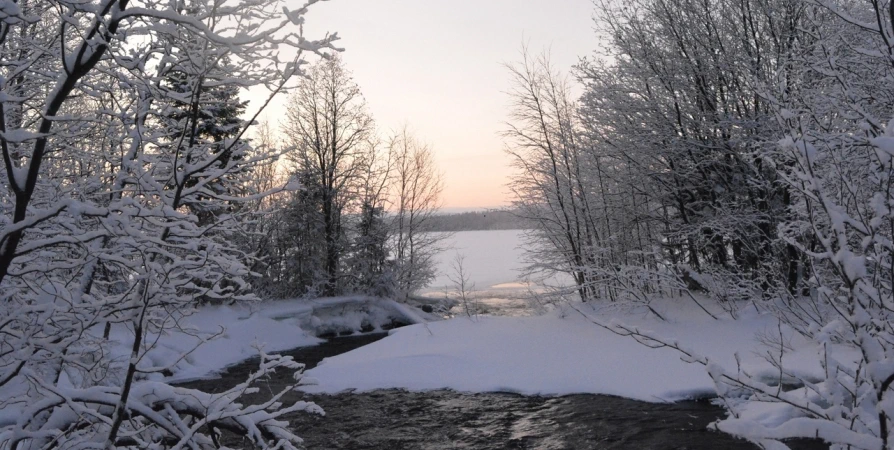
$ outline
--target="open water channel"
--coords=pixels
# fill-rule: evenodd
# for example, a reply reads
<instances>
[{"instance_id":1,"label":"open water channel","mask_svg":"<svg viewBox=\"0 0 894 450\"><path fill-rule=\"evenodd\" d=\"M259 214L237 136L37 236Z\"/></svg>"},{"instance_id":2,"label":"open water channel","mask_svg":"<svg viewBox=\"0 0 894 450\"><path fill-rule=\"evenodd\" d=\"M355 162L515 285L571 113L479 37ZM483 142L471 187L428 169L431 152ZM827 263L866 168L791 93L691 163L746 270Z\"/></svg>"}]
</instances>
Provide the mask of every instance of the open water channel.
<instances>
[{"instance_id":1,"label":"open water channel","mask_svg":"<svg viewBox=\"0 0 894 450\"><path fill-rule=\"evenodd\" d=\"M359 393L343 393L335 395L310 395L299 392L288 393L283 399L286 403L308 399L323 407L327 415L294 414L289 419L295 433L304 438L307 449L364 449L387 450L414 449L691 449L756 449L750 443L707 429L708 424L723 416L725 411L706 400L663 404L642 402L611 396L583 394L554 397L523 396L509 393L463 393L446 390L418 392L391 389ZM300 348L284 352L311 368L324 358L346 352L384 337L383 333L332 339L318 346ZM231 367L220 379L192 381L183 385L217 393L242 381L249 371L256 370L257 360L249 360ZM276 373L261 388L260 393L244 399L250 403L257 402L293 382L291 373ZM828 448L815 442L798 442L789 444L793 449L806 450ZM237 448L243 447L237 440L227 445Z\"/></svg>"},{"instance_id":2,"label":"open water channel","mask_svg":"<svg viewBox=\"0 0 894 450\"><path fill-rule=\"evenodd\" d=\"M307 449L372 449L391 450L414 449L643 449L715 449L719 450L756 449L754 445L722 433L708 430L707 425L726 414L723 409L706 400L674 403L647 403L611 396L583 394L554 397L525 396L509 393L463 393L447 390L418 392L390 389L359 393L343 393L335 395L313 395L297 392L287 394L283 401L311 400L324 408L326 415L295 414L289 418L296 434L304 438ZM450 290L448 274L456 252L466 257L466 266L476 290L476 306L480 313L500 315L527 315L533 313L523 296L526 287L517 279L520 266L519 231L462 232L450 235L449 249L438 256L439 276L432 284L429 295L437 297ZM330 339L321 345L284 352L311 368L324 359L362 346L386 336L380 333ZM244 380L248 372L258 368L255 359L230 367L221 379L193 381L184 385L210 392L219 392ZM278 373L273 375L255 396L246 398L247 402L259 402L294 381L290 373ZM802 450L828 448L815 442L789 443L792 448ZM239 441L227 443L233 448L244 447Z\"/></svg>"}]
</instances>

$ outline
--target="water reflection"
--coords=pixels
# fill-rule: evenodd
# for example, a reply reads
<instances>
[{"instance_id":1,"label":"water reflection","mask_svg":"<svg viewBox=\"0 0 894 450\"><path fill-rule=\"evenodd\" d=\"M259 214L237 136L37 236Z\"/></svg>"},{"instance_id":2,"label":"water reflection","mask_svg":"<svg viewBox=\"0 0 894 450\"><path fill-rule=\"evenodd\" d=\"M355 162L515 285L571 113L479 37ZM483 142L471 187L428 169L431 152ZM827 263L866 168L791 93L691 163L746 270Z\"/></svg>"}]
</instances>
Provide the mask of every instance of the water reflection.
<instances>
[{"instance_id":1,"label":"water reflection","mask_svg":"<svg viewBox=\"0 0 894 450\"><path fill-rule=\"evenodd\" d=\"M418 392L391 389L360 393L344 393L336 395L308 395L298 392L289 393L283 401L312 400L326 410L325 417L297 414L289 418L296 434L303 437L309 449L505 449L756 449L754 445L721 433L709 431L707 425L724 415L723 410L707 401L697 401L668 404L645 403L617 397L583 394L558 397L541 397L502 393L467 394L446 390ZM285 352L312 367L325 357L337 355L385 336L377 334L332 339L326 343ZM240 381L258 363L251 361L232 367L220 380L199 380L186 385L210 391L220 391ZM291 381L291 374L278 372L268 380L262 392L274 392ZM828 448L816 443L793 443L792 448L802 450ZM249 402L262 401L264 393L245 399ZM238 448L243 443L233 440L227 444Z\"/></svg>"}]
</instances>

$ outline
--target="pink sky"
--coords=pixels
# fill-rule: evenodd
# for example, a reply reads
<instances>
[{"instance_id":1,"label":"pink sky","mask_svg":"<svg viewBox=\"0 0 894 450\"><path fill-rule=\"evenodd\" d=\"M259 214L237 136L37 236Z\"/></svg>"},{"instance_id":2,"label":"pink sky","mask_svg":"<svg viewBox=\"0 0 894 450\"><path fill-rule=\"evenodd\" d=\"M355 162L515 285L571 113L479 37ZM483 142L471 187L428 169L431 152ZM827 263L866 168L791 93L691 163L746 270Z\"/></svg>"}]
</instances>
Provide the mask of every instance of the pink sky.
<instances>
[{"instance_id":1,"label":"pink sky","mask_svg":"<svg viewBox=\"0 0 894 450\"><path fill-rule=\"evenodd\" d=\"M334 0L315 4L308 15L305 35L309 38L319 37L328 31L337 31L342 38L339 44L346 49L343 58L365 96L380 130L387 131L408 124L418 137L433 147L445 179L443 203L447 208L503 206L509 201L506 185L510 171L500 135L508 110L508 73L502 64L518 60L522 43L526 42L533 51L550 48L556 68L566 69L593 50L596 42L592 29L590 0Z\"/></svg>"}]
</instances>

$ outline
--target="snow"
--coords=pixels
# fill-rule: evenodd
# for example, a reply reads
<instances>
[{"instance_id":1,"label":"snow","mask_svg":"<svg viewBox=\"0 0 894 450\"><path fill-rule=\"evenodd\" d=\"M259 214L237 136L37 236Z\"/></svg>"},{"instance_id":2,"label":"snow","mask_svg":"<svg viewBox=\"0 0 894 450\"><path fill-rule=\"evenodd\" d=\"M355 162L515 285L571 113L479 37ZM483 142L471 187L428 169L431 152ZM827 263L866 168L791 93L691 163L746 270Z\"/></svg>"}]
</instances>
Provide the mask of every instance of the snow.
<instances>
[{"instance_id":1,"label":"snow","mask_svg":"<svg viewBox=\"0 0 894 450\"><path fill-rule=\"evenodd\" d=\"M382 340L345 354L326 359L306 374L318 380L319 384L302 388L313 393L335 393L347 390L365 391L388 388L426 390L446 388L466 392L506 391L530 395L558 395L576 393L609 394L650 402L662 402L714 395L714 384L703 366L682 361L679 353L669 348L652 349L599 327L574 309L558 309L547 314L533 317L481 317L476 320L464 318L401 328ZM772 378L771 366L759 355L767 351L756 338L757 333L766 334L776 330L776 321L770 317L757 315L737 320L713 320L684 299L669 299L653 305L668 321L662 322L638 310L589 310L584 312L608 323L610 318L647 329L706 356L730 370L735 370L735 353L739 354L746 370ZM812 347L806 346L788 358L799 372L820 374L821 370Z\"/></svg>"},{"instance_id":2,"label":"snow","mask_svg":"<svg viewBox=\"0 0 894 450\"><path fill-rule=\"evenodd\" d=\"M486 289L504 283L518 282L519 272L522 268L522 251L519 247L522 230L497 230L495 231L466 231L453 233L444 240L446 250L436 255L435 260L438 274L427 290L431 292L443 293L445 289L452 289L452 284L448 276L452 274L452 266L456 253L466 256L463 267L469 274L477 289Z\"/></svg>"},{"instance_id":3,"label":"snow","mask_svg":"<svg viewBox=\"0 0 894 450\"><path fill-rule=\"evenodd\" d=\"M773 342L780 329L774 317L741 310L738 319L713 319L688 298L657 299L650 306L668 320L662 321L643 307L609 304L593 305L561 304L543 315L520 317L482 316L431 322L432 316L393 301L366 297L340 297L323 299L271 301L249 306L205 306L182 321L187 332L173 332L147 339L158 344L139 362L141 369L171 367L172 373L151 375L152 379L174 382L215 376L228 366L258 355L260 348L269 353L322 342L315 335L381 327L395 318L416 324L393 330L388 337L353 351L326 359L305 375L316 384L305 384L300 389L317 394L395 388L421 391L447 388L463 392L512 392L528 395L557 395L584 393L615 395L648 402L664 402L715 396L715 385L704 366L685 362L678 351L670 348L651 348L592 323L622 323L648 332L708 358L715 369L719 364L729 373L735 373L737 353L743 369L770 383L779 376L766 360L778 352L764 343ZM458 232L452 239L455 247L464 254L474 282L494 293L521 293L529 288L517 277L519 231ZM756 432L771 439L794 414L787 405L749 402L736 406L738 418L719 422L718 427L732 433ZM798 350L786 354L786 365L794 374L819 379L822 374L816 347L783 328L783 343ZM121 362L130 359L130 337L125 327L113 328L113 353ZM450 251L440 255L442 270L453 259ZM0 420L15 420L15 410L0 414ZM220 334L199 346L203 337Z\"/></svg>"},{"instance_id":4,"label":"snow","mask_svg":"<svg viewBox=\"0 0 894 450\"><path fill-rule=\"evenodd\" d=\"M441 298L446 295L456 297L455 286L450 277L456 278L454 265L456 254L465 257L463 264L471 286L471 296L475 301L477 309L504 315L529 315L535 312L529 297L531 292L542 292L542 286L525 279L522 272L524 268L523 257L524 251L520 248L525 230L491 230L489 231L465 231L450 233L443 243L445 250L435 256L436 278L421 294L426 297ZM563 276L555 276L545 280L536 280L551 285L567 285L571 283L570 278ZM456 307L454 313L461 308Z\"/></svg>"},{"instance_id":5,"label":"snow","mask_svg":"<svg viewBox=\"0 0 894 450\"><path fill-rule=\"evenodd\" d=\"M10 143L22 143L27 141L36 139L45 135L38 134L25 129L13 129L5 132L1 133L3 139Z\"/></svg>"},{"instance_id":6,"label":"snow","mask_svg":"<svg viewBox=\"0 0 894 450\"><path fill-rule=\"evenodd\" d=\"M179 382L202 378L214 378L229 366L259 355L259 348L269 354L298 347L315 345L324 341L315 335L327 332L337 333L359 331L364 324L379 330L394 319L415 323L432 319L428 315L391 300L360 296L308 300L300 299L281 300L234 306L204 306L181 321L181 330L169 330L161 336L150 334L145 341L154 345L137 363L141 370L158 369L150 378L156 381ZM112 359L121 365L131 361L132 333L121 325L112 328L110 353ZM22 415L19 407L0 408L0 424L14 423ZM0 398L28 388L20 382L0 386ZM100 325L91 330L92 335L101 336L104 328ZM48 293L56 290L51 284L43 287ZM171 371L165 375L160 372L164 367ZM62 385L70 384L65 380Z\"/></svg>"},{"instance_id":7,"label":"snow","mask_svg":"<svg viewBox=\"0 0 894 450\"><path fill-rule=\"evenodd\" d=\"M688 298L657 299L650 306L668 320L663 321L645 308L622 304L581 305L561 304L545 314L525 317L478 316L431 322L432 316L393 301L366 297L340 297L323 299L271 301L249 306L205 306L183 320L185 330L148 338L157 345L138 363L141 369L171 367L172 373L151 375L151 380L175 382L215 376L228 366L258 355L260 348L269 353L322 342L315 335L378 328L396 318L415 324L392 331L388 337L353 351L327 359L308 372L302 390L313 393L332 393L397 388L421 391L447 388L463 392L512 392L527 395L557 395L584 393L615 395L648 402L667 402L715 396L715 385L704 366L685 362L678 351L670 348L649 348L628 337L620 336L593 323L624 323L709 358L713 371L719 365L734 374L737 354L745 371L769 383L779 376L764 358L775 356L777 350L764 344L775 340L780 328L774 317L741 310L738 319L713 319ZM519 231L459 232L452 242L465 253L473 279L494 293L524 293L529 287L517 278ZM735 406L737 416L717 423L719 429L738 435L774 437L794 426L807 427L822 425L811 421L789 422L796 414L788 405L747 402ZM816 345L807 343L783 328L782 342L798 350L786 354L786 365L794 374L819 379L822 375ZM125 327L113 328L113 354L122 362L130 359L130 337ZM15 420L19 413L11 408L0 413L0 423ZM452 259L450 251L441 254L443 268ZM200 346L201 338L220 333Z\"/></svg>"},{"instance_id":8,"label":"snow","mask_svg":"<svg viewBox=\"0 0 894 450\"><path fill-rule=\"evenodd\" d=\"M228 366L258 355L258 350L253 346L262 345L266 352L273 352L301 346L314 345L322 341L291 323L275 320L264 312L252 313L247 307L205 307L196 314L186 319L185 323L207 334L222 331L220 336L203 344L180 363L169 381L181 381L209 376ZM165 366L173 362L181 354L190 350L198 344L200 338L182 333L172 333L162 338L157 347L148 353L153 366ZM128 337L123 336L122 343L128 343Z\"/></svg>"},{"instance_id":9,"label":"snow","mask_svg":"<svg viewBox=\"0 0 894 450\"><path fill-rule=\"evenodd\" d=\"M269 353L318 344L324 341L316 335L328 332L335 333L359 331L364 324L376 330L396 317L412 324L427 319L394 301L364 297L339 297L313 300L296 299L265 302L260 304L236 306L205 306L182 321L184 331L172 331L161 336L149 336L147 342L157 342L156 347L150 350L139 364L141 368L159 368L171 366L172 374L166 377L167 381L174 382L214 376L227 367L259 354L258 347ZM125 328L113 328L112 339L118 343L111 351L121 360L130 357L131 334ZM202 339L213 338L200 345Z\"/></svg>"}]
</instances>

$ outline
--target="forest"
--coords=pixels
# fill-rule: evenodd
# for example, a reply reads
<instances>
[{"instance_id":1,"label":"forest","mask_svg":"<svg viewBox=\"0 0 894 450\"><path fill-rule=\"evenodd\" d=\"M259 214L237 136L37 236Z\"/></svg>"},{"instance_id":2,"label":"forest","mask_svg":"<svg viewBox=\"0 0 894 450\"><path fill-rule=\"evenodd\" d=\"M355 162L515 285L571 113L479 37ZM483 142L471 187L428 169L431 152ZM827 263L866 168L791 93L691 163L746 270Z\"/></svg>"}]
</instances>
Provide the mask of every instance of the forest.
<instances>
[{"instance_id":1,"label":"forest","mask_svg":"<svg viewBox=\"0 0 894 450\"><path fill-rule=\"evenodd\" d=\"M285 309L286 300L336 310L377 301L417 323L385 339L404 349L453 335L456 343L482 332L517 332L509 322L480 320L459 254L453 278L466 318L445 320L413 303L437 275L436 258L453 230L523 230L524 275L568 279L568 284L528 289L539 310L552 315L554 330L531 329L485 357L495 364L525 339L580 338L596 328L648 348L674 351L675 358L704 368L729 415L713 427L768 449L783 449L791 439L818 439L837 449L892 449L894 399L894 2L878 0L594 0L595 51L569 70L552 65L549 53L523 49L520 60L506 64L509 106L502 138L515 171L508 185L513 200L507 210L439 216L443 180L433 149L407 124L392 131L379 127L340 53L338 33L304 37L305 22L318 0L302 4L272 0L0 0L0 297L0 449L107 448L226 448L225 436L240 436L242 445L275 449L304 448L289 423L295 413L323 414L313 401L283 401L304 383L304 364L243 339L259 358L258 367L236 386L214 393L174 384L169 377L245 318L229 312ZM770 375L750 371L735 353L733 367L624 319L623 311L643 311L663 329L673 324L667 299L693 305L716 322L704 329L720 336L717 323L736 331L756 314L776 328L759 330ZM296 373L287 386L256 404L245 403L275 371ZM211 317L210 310L228 318L208 332L190 326L191 317ZM266 108L281 97L287 106L279 122L262 121ZM810 348L820 370L807 372L791 354ZM168 336L190 336L196 345L171 351ZM770 418L753 414L768 405L786 408ZM559 321L578 312L585 326ZM372 383L375 375L343 369ZM463 355L449 355L460 370ZM621 354L640 354L618 343Z\"/></svg>"},{"instance_id":2,"label":"forest","mask_svg":"<svg viewBox=\"0 0 894 450\"><path fill-rule=\"evenodd\" d=\"M438 214L431 217L425 227L425 231L444 232L479 230L506 230L525 229L530 226L513 210L488 210L486 211L475 211L447 214Z\"/></svg>"},{"instance_id":3,"label":"forest","mask_svg":"<svg viewBox=\"0 0 894 450\"><path fill-rule=\"evenodd\" d=\"M747 435L766 448L780 448L777 439L816 436L839 448L891 448L892 320L894 269L892 166L894 128L890 79L894 65L894 3L877 1L705 0L637 0L628 2L595 1L595 23L601 42L594 56L583 60L568 77L550 64L549 55L530 55L509 67L514 81L512 123L505 133L519 173L512 182L516 208L536 226L529 247L531 269L569 273L573 278L577 296L584 302L634 302L647 305L657 298L676 295L706 298L734 316L749 308L772 314L783 325L820 346L821 377L812 380L786 365L780 331L778 355L771 358L780 379L789 378L806 387L794 394L740 370L723 372L708 359L639 329L603 321L603 325L646 344L678 348L686 359L706 365L720 392L735 397L744 390L754 399L791 405L799 413L783 426L767 428L731 418L725 429ZM571 94L574 81L584 88L579 98ZM837 357L832 347L853 350Z\"/></svg>"}]
</instances>

